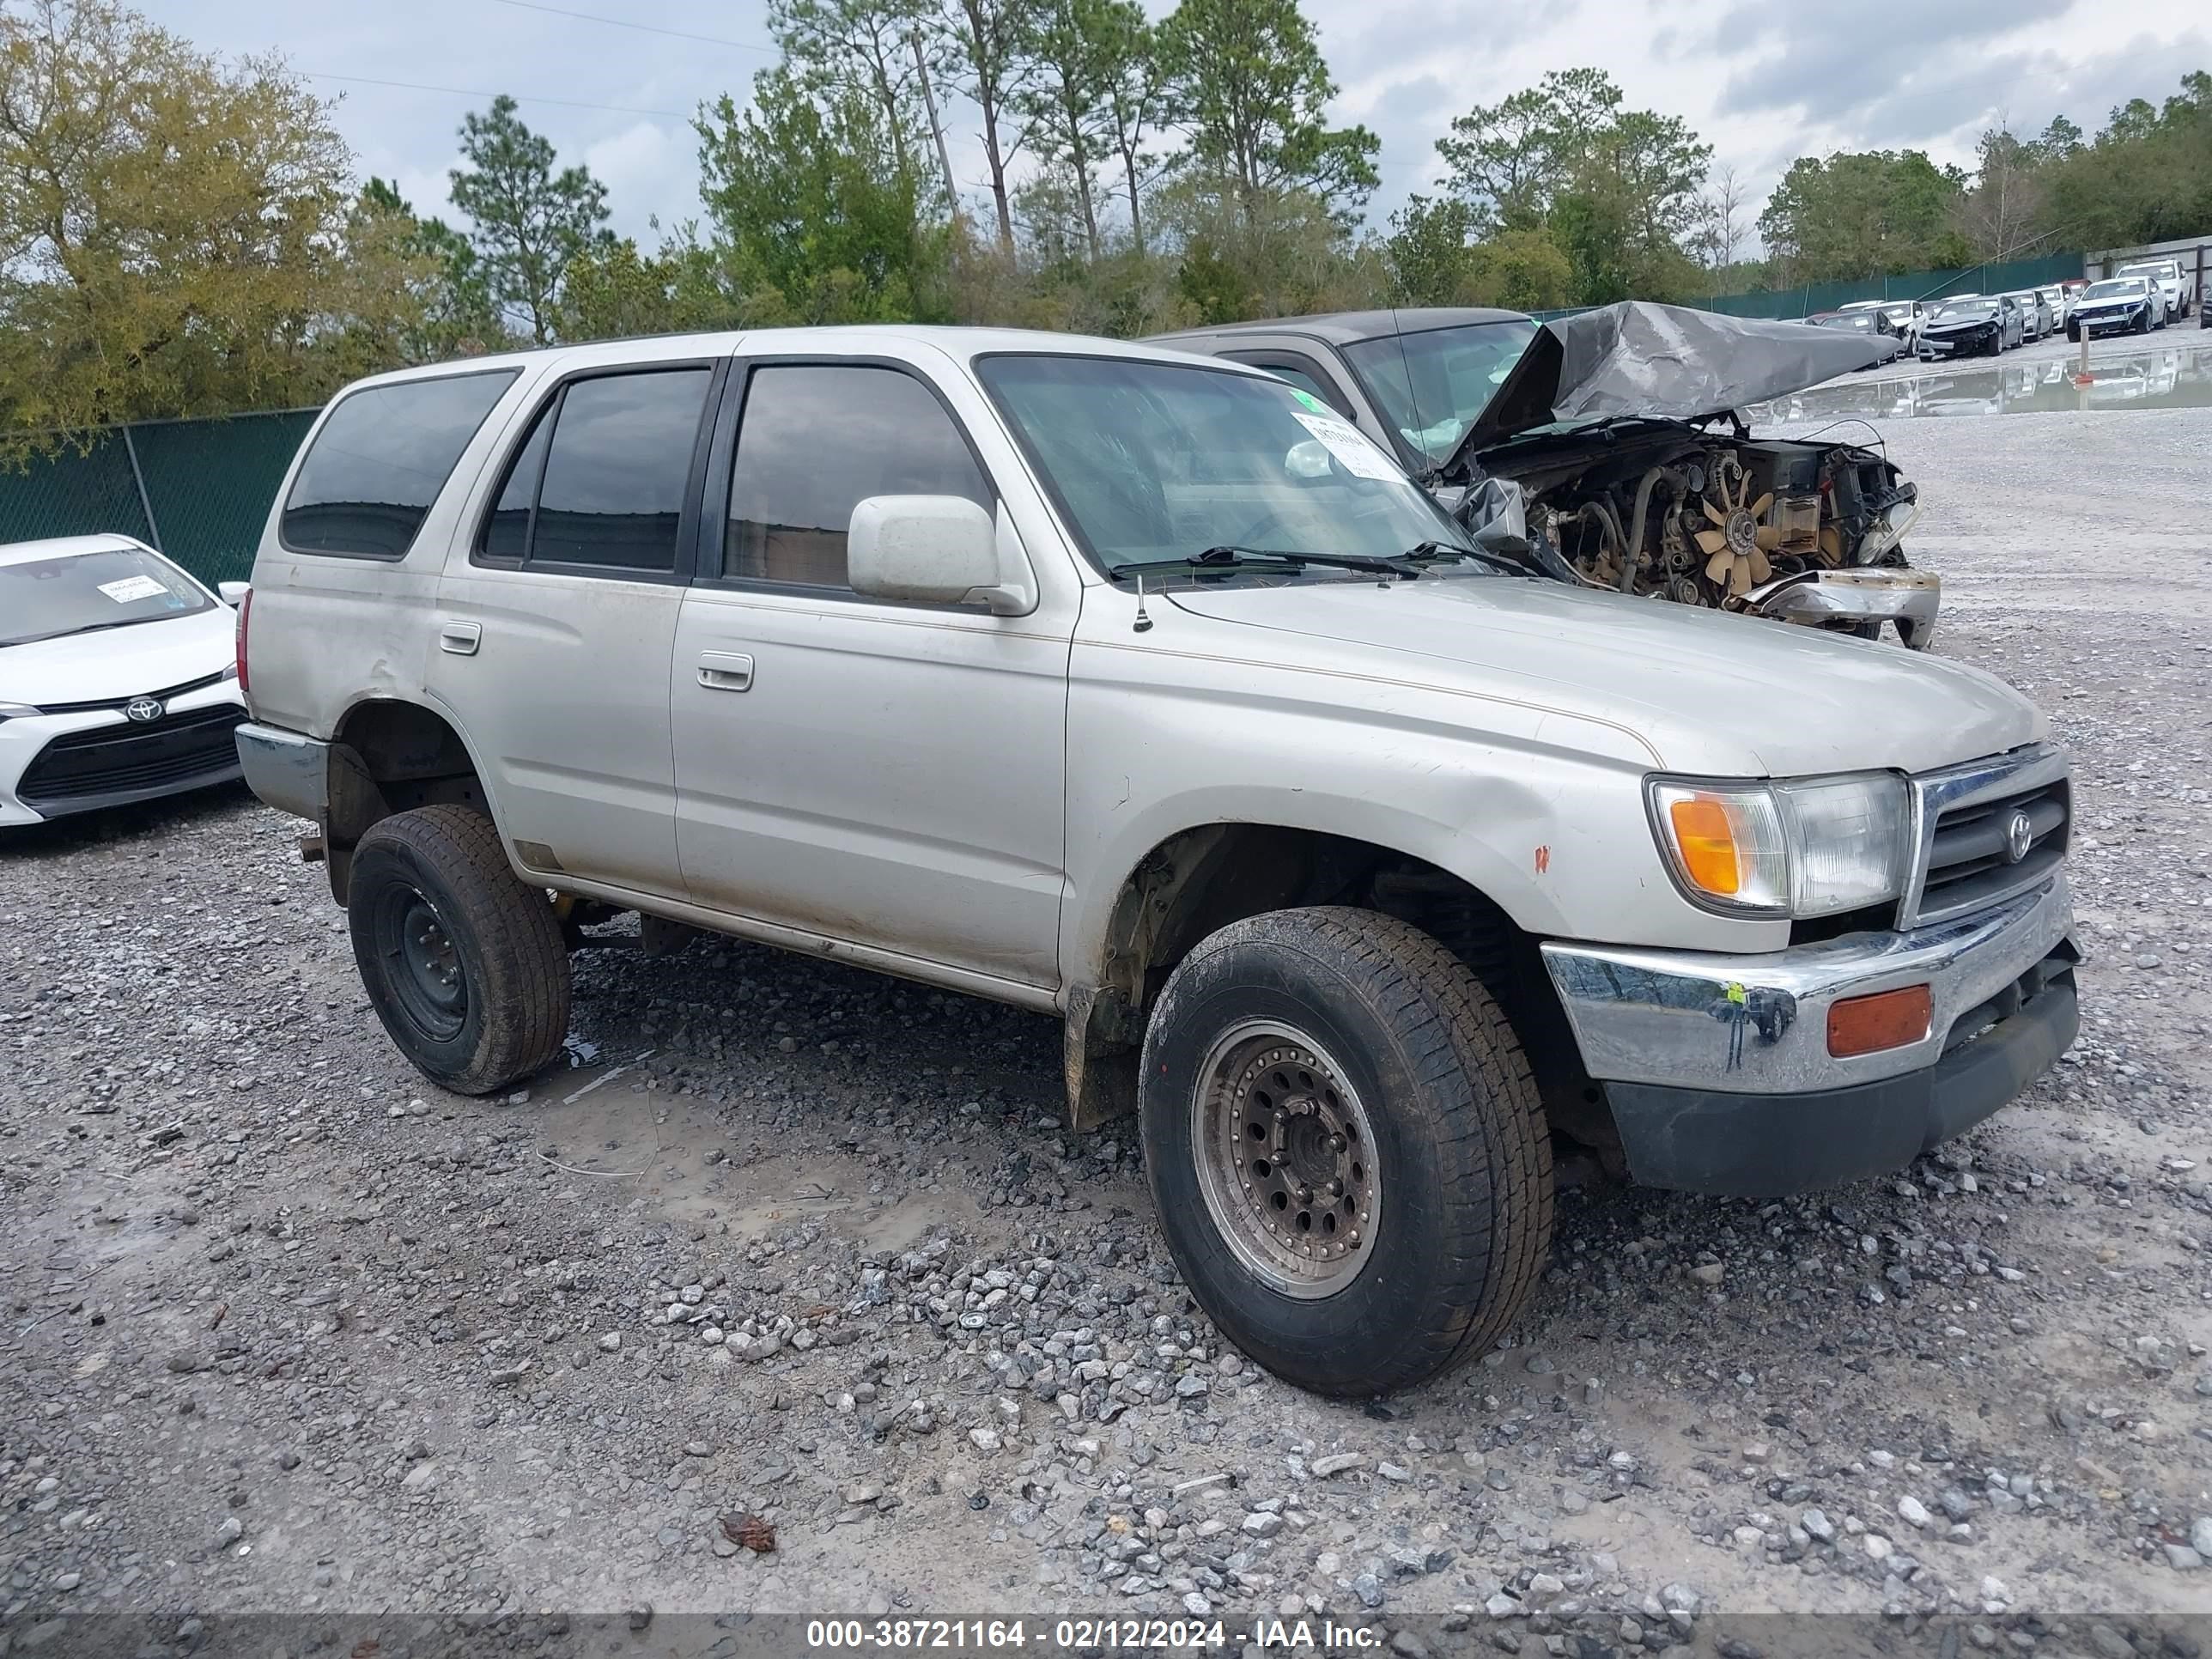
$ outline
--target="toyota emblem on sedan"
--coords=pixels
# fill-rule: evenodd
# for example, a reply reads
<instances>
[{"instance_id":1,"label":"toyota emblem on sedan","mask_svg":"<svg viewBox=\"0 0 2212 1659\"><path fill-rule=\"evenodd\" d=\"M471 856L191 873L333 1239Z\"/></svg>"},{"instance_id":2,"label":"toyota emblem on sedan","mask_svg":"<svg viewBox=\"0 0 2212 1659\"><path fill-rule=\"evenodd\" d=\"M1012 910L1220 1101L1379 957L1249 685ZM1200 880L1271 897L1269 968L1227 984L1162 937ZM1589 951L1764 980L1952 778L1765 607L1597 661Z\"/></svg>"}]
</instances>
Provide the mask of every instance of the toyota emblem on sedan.
<instances>
[{"instance_id":1,"label":"toyota emblem on sedan","mask_svg":"<svg viewBox=\"0 0 2212 1659\"><path fill-rule=\"evenodd\" d=\"M160 699L149 696L133 698L124 708L128 720L135 722L148 723L159 720L165 712L164 705Z\"/></svg>"},{"instance_id":2,"label":"toyota emblem on sedan","mask_svg":"<svg viewBox=\"0 0 2212 1659\"><path fill-rule=\"evenodd\" d=\"M2007 827L2005 837L2005 850L2008 862L2017 864L2024 859L2031 848L2033 833L2031 820L2024 811L2014 811Z\"/></svg>"}]
</instances>

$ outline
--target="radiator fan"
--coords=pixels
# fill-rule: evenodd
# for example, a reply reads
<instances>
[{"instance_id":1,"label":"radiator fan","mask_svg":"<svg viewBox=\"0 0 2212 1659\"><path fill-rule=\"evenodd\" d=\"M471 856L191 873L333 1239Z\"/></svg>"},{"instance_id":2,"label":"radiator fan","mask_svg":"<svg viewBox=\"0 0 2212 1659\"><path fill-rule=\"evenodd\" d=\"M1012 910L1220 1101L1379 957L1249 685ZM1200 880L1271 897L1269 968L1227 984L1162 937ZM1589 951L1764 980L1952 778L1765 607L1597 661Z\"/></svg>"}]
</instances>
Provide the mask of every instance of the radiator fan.
<instances>
[{"instance_id":1,"label":"radiator fan","mask_svg":"<svg viewBox=\"0 0 2212 1659\"><path fill-rule=\"evenodd\" d=\"M1703 510L1711 526L1697 532L1698 550L1705 556L1705 575L1739 598L1768 579L1772 569L1766 554L1781 542L1781 528L1759 523L1774 499L1770 492L1747 504L1751 485L1748 476L1738 471L1734 477L1735 493L1731 495L1729 478L1724 476L1715 477L1713 490L1702 501Z\"/></svg>"}]
</instances>

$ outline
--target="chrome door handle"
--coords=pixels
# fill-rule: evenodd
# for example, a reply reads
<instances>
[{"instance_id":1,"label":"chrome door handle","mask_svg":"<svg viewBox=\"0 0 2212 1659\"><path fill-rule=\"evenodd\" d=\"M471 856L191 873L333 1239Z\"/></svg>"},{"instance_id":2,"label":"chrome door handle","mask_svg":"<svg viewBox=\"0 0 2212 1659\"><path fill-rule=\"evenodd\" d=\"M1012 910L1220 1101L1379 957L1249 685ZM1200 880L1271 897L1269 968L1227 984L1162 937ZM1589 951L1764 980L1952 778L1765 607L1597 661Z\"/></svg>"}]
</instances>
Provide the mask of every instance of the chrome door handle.
<instances>
[{"instance_id":1,"label":"chrome door handle","mask_svg":"<svg viewBox=\"0 0 2212 1659\"><path fill-rule=\"evenodd\" d=\"M741 692L750 690L753 677L753 659L749 654L716 651L702 651L700 654L697 672L698 684L707 689Z\"/></svg>"},{"instance_id":2,"label":"chrome door handle","mask_svg":"<svg viewBox=\"0 0 2212 1659\"><path fill-rule=\"evenodd\" d=\"M441 649L450 653L462 655L475 655L477 652L481 639L481 624L474 622L446 622L440 626L439 642Z\"/></svg>"}]
</instances>

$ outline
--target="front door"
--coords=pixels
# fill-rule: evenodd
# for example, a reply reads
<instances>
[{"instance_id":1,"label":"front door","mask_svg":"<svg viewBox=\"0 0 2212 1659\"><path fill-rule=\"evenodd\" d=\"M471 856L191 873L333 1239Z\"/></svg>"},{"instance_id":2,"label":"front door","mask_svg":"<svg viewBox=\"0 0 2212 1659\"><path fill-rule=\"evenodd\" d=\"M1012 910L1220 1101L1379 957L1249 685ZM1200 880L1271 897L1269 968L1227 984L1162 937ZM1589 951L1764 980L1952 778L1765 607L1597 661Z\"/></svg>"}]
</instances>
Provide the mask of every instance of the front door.
<instances>
[{"instance_id":1,"label":"front door","mask_svg":"<svg viewBox=\"0 0 2212 1659\"><path fill-rule=\"evenodd\" d=\"M455 560L441 581L429 682L476 751L510 848L523 866L650 893L683 894L674 829L674 769L668 699L671 655L688 573L685 542L696 515L695 466L714 374L712 365L683 362L571 378L545 398L515 448L465 563Z\"/></svg>"},{"instance_id":2,"label":"front door","mask_svg":"<svg viewBox=\"0 0 2212 1659\"><path fill-rule=\"evenodd\" d=\"M964 495L998 514L1003 556L1020 558L1019 538L962 424L925 379L894 364L817 361L754 362L746 372L726 488L713 485L698 580L685 598L677 630L672 683L679 854L692 897L714 908L1034 988L1054 984L1063 870L1064 723L1073 615L1049 600L1028 617L994 616L982 608L863 599L846 584L845 540L854 505L878 494Z\"/></svg>"}]
</instances>

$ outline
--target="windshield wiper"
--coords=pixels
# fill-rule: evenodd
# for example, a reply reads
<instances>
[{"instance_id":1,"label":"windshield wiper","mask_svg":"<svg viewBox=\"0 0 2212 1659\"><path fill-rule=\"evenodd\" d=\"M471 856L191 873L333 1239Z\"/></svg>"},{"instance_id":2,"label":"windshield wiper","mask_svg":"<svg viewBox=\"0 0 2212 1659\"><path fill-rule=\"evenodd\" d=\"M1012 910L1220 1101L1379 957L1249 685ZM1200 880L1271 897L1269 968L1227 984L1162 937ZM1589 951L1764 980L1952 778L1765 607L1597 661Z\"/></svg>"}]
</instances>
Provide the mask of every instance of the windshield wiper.
<instances>
[{"instance_id":1,"label":"windshield wiper","mask_svg":"<svg viewBox=\"0 0 2212 1659\"><path fill-rule=\"evenodd\" d=\"M1510 574L1528 576L1534 574L1524 564L1504 554L1478 547L1462 547L1425 539L1398 556L1401 561L1411 563L1476 561Z\"/></svg>"},{"instance_id":2,"label":"windshield wiper","mask_svg":"<svg viewBox=\"0 0 2212 1659\"><path fill-rule=\"evenodd\" d=\"M1111 567L1115 577L1158 570L1187 570L1200 572L1243 567L1296 572L1310 565L1413 579L1420 574L1419 568L1404 562L1404 558L1261 549L1224 544L1207 548L1194 555L1160 560L1125 562Z\"/></svg>"},{"instance_id":3,"label":"windshield wiper","mask_svg":"<svg viewBox=\"0 0 2212 1659\"><path fill-rule=\"evenodd\" d=\"M109 621L99 622L76 628L0 642L3 644L21 645L40 642L92 632L131 625L152 618L128 618Z\"/></svg>"}]
</instances>

